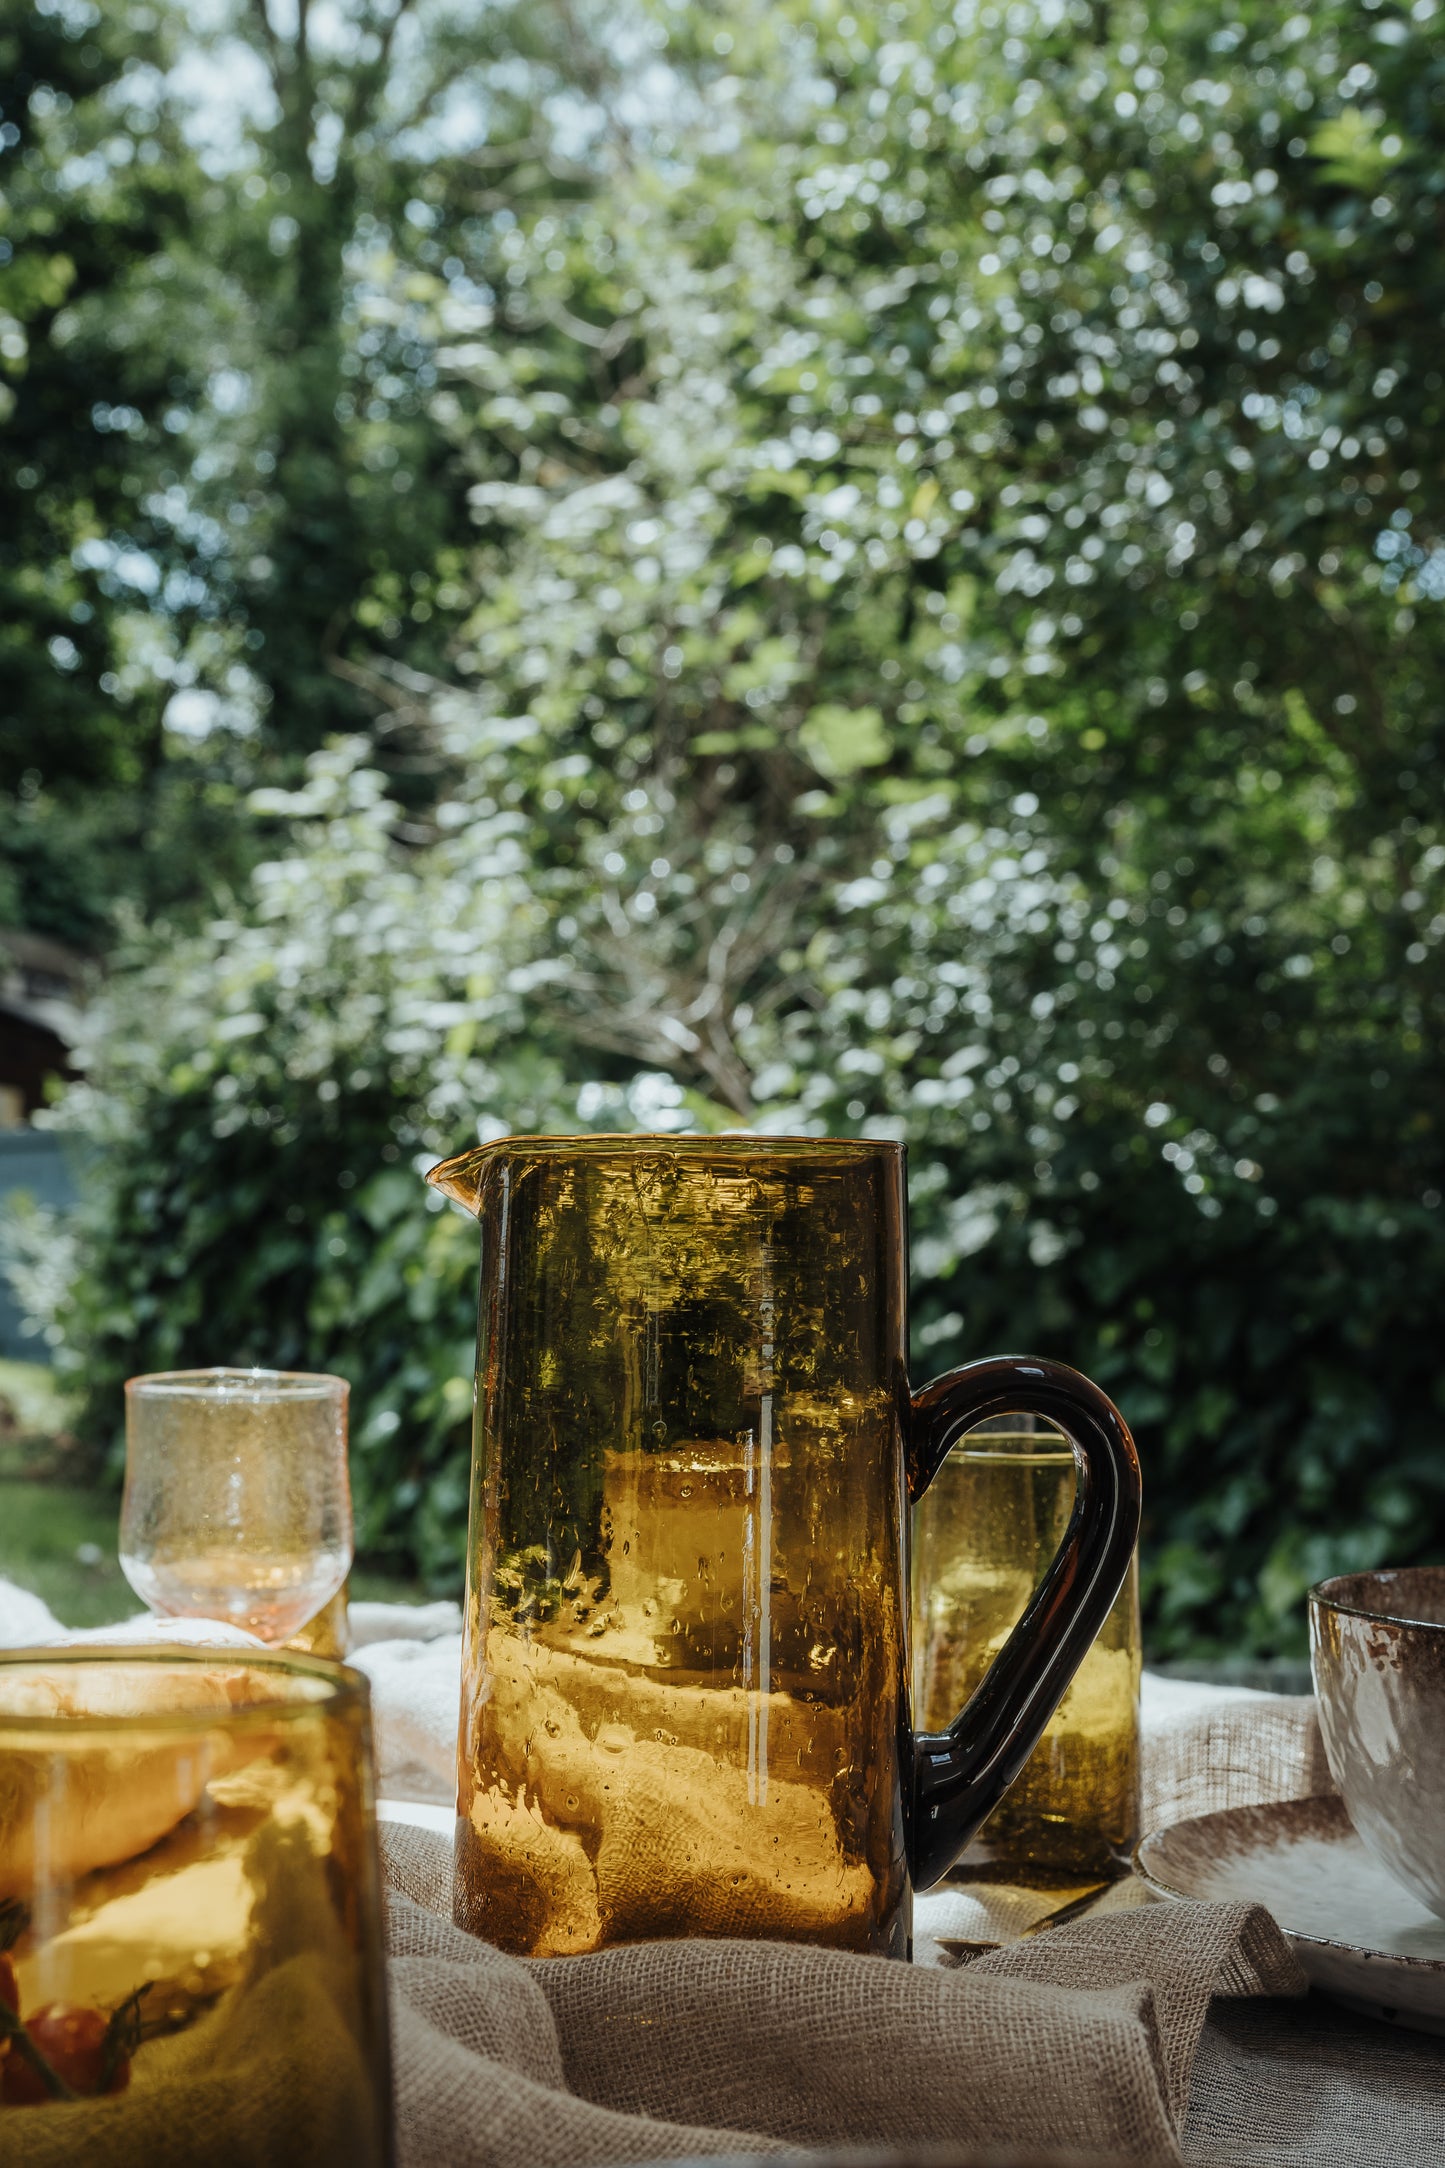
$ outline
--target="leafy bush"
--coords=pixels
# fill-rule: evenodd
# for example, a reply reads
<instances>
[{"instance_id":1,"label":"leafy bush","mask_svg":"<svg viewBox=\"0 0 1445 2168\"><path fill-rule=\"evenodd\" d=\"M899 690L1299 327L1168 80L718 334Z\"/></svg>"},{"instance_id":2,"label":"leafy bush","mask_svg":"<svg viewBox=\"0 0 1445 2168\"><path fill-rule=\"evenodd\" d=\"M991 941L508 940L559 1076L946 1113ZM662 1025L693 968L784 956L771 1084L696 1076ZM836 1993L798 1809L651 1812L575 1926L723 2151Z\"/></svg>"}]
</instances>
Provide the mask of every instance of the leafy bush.
<instances>
[{"instance_id":1,"label":"leafy bush","mask_svg":"<svg viewBox=\"0 0 1445 2168\"><path fill-rule=\"evenodd\" d=\"M488 999L478 958L491 957L512 913L525 917L514 843L496 823L472 829L464 879L441 848L419 861L393 845L394 814L353 742L319 755L291 811L313 833L305 847L258 869L246 921L218 922L120 976L101 1014L91 1080L70 1093L63 1118L89 1138L87 1195L70 1236L79 1270L58 1291L39 1280L54 1231L31 1229L25 1283L48 1318L60 1374L84 1399L87 1435L120 1467L121 1382L132 1371L230 1360L336 1369L353 1380L359 1540L367 1550L454 1575L456 1515L464 1510L475 1251L467 1228L453 1212L428 1208L412 1159L498 1087L479 1046L519 1019ZM522 1049L507 1066L508 1102L552 1118L556 1095L547 1065Z\"/></svg>"}]
</instances>

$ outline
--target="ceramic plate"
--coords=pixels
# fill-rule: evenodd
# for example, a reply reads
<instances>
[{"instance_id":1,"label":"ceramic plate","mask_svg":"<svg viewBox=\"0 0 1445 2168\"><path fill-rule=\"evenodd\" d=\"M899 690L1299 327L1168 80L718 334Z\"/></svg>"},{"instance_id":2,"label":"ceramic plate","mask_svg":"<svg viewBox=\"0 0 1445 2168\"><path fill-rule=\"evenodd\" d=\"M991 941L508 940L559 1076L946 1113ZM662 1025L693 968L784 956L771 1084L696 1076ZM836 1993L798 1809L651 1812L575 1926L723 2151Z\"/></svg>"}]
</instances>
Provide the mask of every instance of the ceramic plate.
<instances>
[{"instance_id":1,"label":"ceramic plate","mask_svg":"<svg viewBox=\"0 0 1445 2168\"><path fill-rule=\"evenodd\" d=\"M1135 1862L1142 1879L1164 1896L1209 1901L1254 1901L1265 1905L1287 1935L1313 1985L1363 2013L1409 2028L1445 2034L1445 1921L1435 1916L1376 1861L1357 1836L1338 1797L1329 1795L1292 1802L1216 1812L1153 1832L1139 1845Z\"/></svg>"}]
</instances>

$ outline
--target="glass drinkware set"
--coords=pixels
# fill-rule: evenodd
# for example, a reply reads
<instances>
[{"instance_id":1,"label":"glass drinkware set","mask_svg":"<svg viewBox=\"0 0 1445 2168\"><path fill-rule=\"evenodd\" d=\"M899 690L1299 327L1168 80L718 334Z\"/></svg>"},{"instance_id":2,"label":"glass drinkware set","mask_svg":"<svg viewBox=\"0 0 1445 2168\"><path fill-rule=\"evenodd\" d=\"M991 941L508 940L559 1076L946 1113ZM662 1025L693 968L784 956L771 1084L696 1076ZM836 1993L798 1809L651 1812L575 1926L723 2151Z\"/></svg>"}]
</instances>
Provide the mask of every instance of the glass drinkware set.
<instances>
[{"instance_id":1,"label":"glass drinkware set","mask_svg":"<svg viewBox=\"0 0 1445 2168\"><path fill-rule=\"evenodd\" d=\"M386 2168L394 2157L368 1688L364 1677L315 1656L257 1647L240 1636L208 1647L84 1646L0 1653L0 2168L94 2161L101 2168L167 2168L202 2159L243 2168L303 2159L324 2168ZM128 1447L120 1558L128 1579L154 1612L239 1626L262 1642L282 1643L332 1624L352 1555L344 1380L260 1371L216 1370L137 1379L127 1387Z\"/></svg>"},{"instance_id":2,"label":"glass drinkware set","mask_svg":"<svg viewBox=\"0 0 1445 2168\"><path fill-rule=\"evenodd\" d=\"M454 1883L457 1922L513 1952L550 1956L669 1935L761 1935L906 1957L913 1896L967 1858L1107 1874L1127 1842L1132 1769L1121 1725L1138 1677L1132 1560L1140 1512L1137 1458L1118 1411L1078 1373L1031 1357L977 1361L914 1392L907 1381L903 1148L890 1143L744 1137L510 1138L443 1164L429 1178L482 1222L482 1268ZM306 2104L309 2159L388 2162L392 2146L366 1682L316 1655L173 1647L0 1656L0 2099L29 2101L27 2164L84 2146L106 2163L169 2158L158 2134L198 2112L234 2137L237 2161L278 2157L269 2124ZM342 1380L216 1370L132 1381L121 1549L125 1574L153 1610L223 1619L273 1643L329 1632L352 1556ZM1057 1765L1073 1733L1087 1742L1056 1860L1040 1853L1032 1752ZM1103 1703L1089 1677L1104 1662L1117 1690L1103 1719L1069 1717ZM1004 1465L1005 1488L978 1488L980 1457ZM909 1518L916 1543L910 1681ZM0 2110L0 2168L17 2126Z\"/></svg>"}]
</instances>

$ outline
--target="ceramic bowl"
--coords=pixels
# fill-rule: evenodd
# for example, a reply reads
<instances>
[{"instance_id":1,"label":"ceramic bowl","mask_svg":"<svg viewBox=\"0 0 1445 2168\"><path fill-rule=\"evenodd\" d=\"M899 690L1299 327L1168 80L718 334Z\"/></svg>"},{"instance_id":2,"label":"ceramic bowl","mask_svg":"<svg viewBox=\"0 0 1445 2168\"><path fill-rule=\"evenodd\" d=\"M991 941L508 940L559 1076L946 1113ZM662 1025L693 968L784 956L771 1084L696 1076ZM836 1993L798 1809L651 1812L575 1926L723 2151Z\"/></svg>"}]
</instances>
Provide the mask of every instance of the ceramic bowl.
<instances>
[{"instance_id":1,"label":"ceramic bowl","mask_svg":"<svg viewBox=\"0 0 1445 2168\"><path fill-rule=\"evenodd\" d=\"M1438 1916L1445 1919L1445 1567L1417 1567L1345 1575L1323 1582L1310 1592L1309 1609L1313 1677L1329 1769L1360 1837L1395 1877Z\"/></svg>"}]
</instances>

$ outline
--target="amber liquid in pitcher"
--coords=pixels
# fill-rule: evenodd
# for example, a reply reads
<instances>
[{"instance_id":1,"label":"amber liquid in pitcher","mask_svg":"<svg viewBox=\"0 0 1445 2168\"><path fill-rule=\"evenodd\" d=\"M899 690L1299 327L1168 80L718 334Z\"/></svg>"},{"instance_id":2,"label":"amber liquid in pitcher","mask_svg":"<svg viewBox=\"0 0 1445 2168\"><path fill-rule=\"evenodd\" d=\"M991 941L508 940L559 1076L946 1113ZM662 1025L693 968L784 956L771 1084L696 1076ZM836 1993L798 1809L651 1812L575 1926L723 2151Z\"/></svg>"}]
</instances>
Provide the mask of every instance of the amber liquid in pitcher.
<instances>
[{"instance_id":1,"label":"amber liquid in pitcher","mask_svg":"<svg viewBox=\"0 0 1445 2168\"><path fill-rule=\"evenodd\" d=\"M871 1255L896 1232L850 1162L847 1180L771 1181L762 1141L735 1171L658 1152L655 1166L597 1159L531 1166L506 1200L509 1284L484 1292L457 1860L457 1918L506 1949L540 1957L680 1934L764 1933L865 1950L905 1950L908 1930L897 1736L905 1704L901 1484L897 1402L883 1383L901 1366L897 1258ZM566 1327L528 1288L569 1285ZM484 1261L495 1237L483 1212Z\"/></svg>"},{"instance_id":2,"label":"amber liquid in pitcher","mask_svg":"<svg viewBox=\"0 0 1445 2168\"><path fill-rule=\"evenodd\" d=\"M942 1730L952 1721L1009 1635L1061 1538L1075 1497L1076 1473L1072 1453L1062 1437L1016 1429L977 1431L950 1453L914 1513L912 1641L915 1719L924 1730ZM1139 1825L1138 1702L1141 1665L1136 1565L1023 1772L954 1868L952 1879L1004 1879L1028 1886L1111 1880L1127 1872Z\"/></svg>"}]
</instances>

